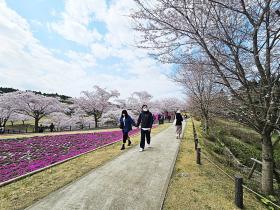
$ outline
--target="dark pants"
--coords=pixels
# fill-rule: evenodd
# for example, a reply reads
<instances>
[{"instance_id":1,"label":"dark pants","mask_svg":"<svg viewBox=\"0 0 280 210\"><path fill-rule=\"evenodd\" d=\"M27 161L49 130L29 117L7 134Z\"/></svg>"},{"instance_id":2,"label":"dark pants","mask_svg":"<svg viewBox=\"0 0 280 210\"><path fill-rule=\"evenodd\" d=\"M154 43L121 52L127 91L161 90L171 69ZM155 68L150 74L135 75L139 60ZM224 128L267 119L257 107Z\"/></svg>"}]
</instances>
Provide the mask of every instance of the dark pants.
<instances>
[{"instance_id":1,"label":"dark pants","mask_svg":"<svg viewBox=\"0 0 280 210\"><path fill-rule=\"evenodd\" d=\"M127 139L128 139L128 132L123 131L123 144L125 144Z\"/></svg>"},{"instance_id":2,"label":"dark pants","mask_svg":"<svg viewBox=\"0 0 280 210\"><path fill-rule=\"evenodd\" d=\"M147 141L147 144L150 144L150 138L151 140L150 135L151 131L149 130L142 130L141 128L141 138L140 147L144 149L145 147L145 137Z\"/></svg>"}]
</instances>

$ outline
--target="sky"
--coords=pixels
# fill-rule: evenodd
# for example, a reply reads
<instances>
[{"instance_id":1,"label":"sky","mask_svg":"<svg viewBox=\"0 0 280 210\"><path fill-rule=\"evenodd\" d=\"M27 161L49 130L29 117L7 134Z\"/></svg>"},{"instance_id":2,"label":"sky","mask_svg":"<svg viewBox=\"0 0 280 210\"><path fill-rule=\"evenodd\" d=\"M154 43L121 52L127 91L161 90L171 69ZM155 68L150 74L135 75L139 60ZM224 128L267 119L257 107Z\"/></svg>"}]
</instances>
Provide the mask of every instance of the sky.
<instances>
[{"instance_id":1,"label":"sky","mask_svg":"<svg viewBox=\"0 0 280 210\"><path fill-rule=\"evenodd\" d=\"M135 6L133 0L4 0L0 0L0 87L11 87L23 90L33 90L51 93L57 93L77 97L81 91L90 90L96 85L109 90L116 89L120 92L122 98L128 97L133 91L147 91L155 98L174 97L182 97L180 87L172 82L168 75L174 70L174 66L167 64L162 64L152 59L146 51L134 47L138 36L132 28L132 23L128 15Z\"/></svg>"}]
</instances>

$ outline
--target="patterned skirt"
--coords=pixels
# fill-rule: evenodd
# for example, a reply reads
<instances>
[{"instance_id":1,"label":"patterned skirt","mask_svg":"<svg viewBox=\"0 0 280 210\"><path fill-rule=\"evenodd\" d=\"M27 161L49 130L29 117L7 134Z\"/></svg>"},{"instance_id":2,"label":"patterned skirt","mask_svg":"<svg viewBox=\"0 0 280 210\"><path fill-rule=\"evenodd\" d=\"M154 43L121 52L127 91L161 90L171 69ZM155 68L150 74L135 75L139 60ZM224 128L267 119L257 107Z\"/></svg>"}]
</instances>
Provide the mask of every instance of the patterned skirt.
<instances>
[{"instance_id":1,"label":"patterned skirt","mask_svg":"<svg viewBox=\"0 0 280 210\"><path fill-rule=\"evenodd\" d=\"M182 125L176 125L176 134L179 134L179 136L182 132Z\"/></svg>"}]
</instances>

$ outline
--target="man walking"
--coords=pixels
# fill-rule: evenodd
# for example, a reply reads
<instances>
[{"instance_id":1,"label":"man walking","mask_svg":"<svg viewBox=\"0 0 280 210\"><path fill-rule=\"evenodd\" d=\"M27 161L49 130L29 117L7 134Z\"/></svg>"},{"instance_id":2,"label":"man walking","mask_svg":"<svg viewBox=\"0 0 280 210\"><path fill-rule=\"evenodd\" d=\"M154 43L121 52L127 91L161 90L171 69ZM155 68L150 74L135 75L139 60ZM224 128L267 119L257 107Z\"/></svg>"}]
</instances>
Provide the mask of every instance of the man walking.
<instances>
[{"instance_id":1,"label":"man walking","mask_svg":"<svg viewBox=\"0 0 280 210\"><path fill-rule=\"evenodd\" d=\"M151 112L149 112L147 104L142 106L142 111L140 115L139 116L137 123L137 128L141 123L141 133L140 150L139 150L140 152L144 151L145 145L145 138L147 142L147 147L150 147L150 142L151 138L150 136L151 130L153 123L153 117Z\"/></svg>"}]
</instances>

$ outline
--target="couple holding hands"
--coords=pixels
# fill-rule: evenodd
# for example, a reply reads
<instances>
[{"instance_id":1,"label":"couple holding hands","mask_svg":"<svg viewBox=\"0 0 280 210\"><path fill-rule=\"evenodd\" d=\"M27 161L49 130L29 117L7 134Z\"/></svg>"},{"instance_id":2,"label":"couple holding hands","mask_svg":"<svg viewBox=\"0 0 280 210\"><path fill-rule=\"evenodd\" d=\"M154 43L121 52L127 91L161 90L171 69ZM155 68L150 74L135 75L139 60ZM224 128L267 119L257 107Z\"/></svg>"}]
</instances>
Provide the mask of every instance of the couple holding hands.
<instances>
[{"instance_id":1,"label":"couple holding hands","mask_svg":"<svg viewBox=\"0 0 280 210\"><path fill-rule=\"evenodd\" d=\"M128 114L126 109L122 111L122 115L120 119L120 128L122 129L123 133L123 143L121 149L122 150L124 150L126 141L128 140L128 146L132 145L131 144L130 138L128 134L132 129L132 126L139 127L140 123L141 125L141 136L140 147L139 152L143 152L145 147L145 138L147 141L147 147L150 147L150 142L151 138L150 136L151 130L153 123L153 117L151 112L149 112L147 104L142 106L142 111L139 116L136 125L134 121Z\"/></svg>"}]
</instances>

